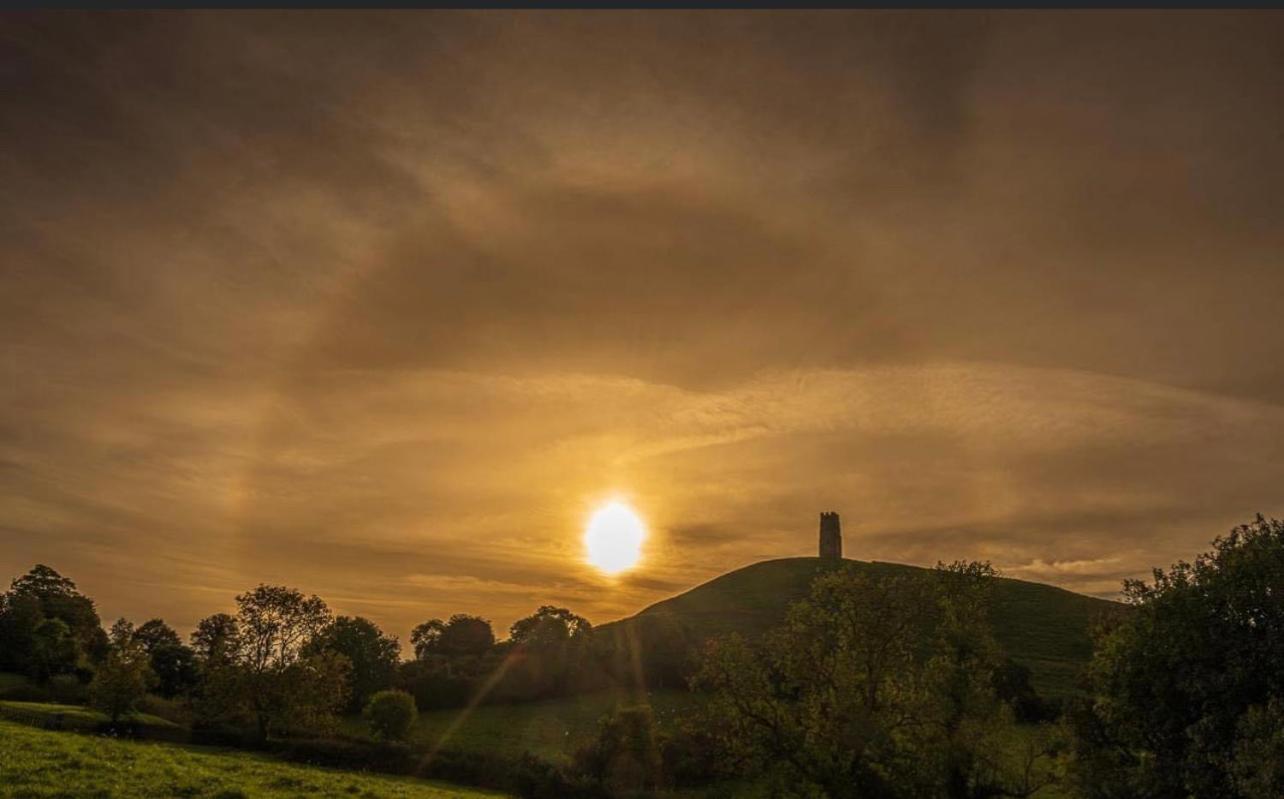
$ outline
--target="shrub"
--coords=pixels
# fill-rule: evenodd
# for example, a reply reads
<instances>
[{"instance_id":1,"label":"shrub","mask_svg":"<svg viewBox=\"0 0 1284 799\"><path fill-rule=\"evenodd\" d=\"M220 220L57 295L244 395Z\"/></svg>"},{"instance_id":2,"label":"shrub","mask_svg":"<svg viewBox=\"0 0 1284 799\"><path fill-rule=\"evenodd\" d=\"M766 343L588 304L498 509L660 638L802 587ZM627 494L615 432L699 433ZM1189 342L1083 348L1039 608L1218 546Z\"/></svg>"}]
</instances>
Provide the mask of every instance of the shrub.
<instances>
[{"instance_id":1,"label":"shrub","mask_svg":"<svg viewBox=\"0 0 1284 799\"><path fill-rule=\"evenodd\" d=\"M579 772L613 792L623 792L656 789L662 781L662 761L652 713L649 706L637 706L619 709L601 720L596 738L576 753L574 760Z\"/></svg>"},{"instance_id":2,"label":"shrub","mask_svg":"<svg viewBox=\"0 0 1284 799\"><path fill-rule=\"evenodd\" d=\"M112 722L116 722L123 716L134 711L145 695L147 683L146 660L140 657L131 657L125 653L113 651L94 677L91 687L92 704L108 715Z\"/></svg>"},{"instance_id":3,"label":"shrub","mask_svg":"<svg viewBox=\"0 0 1284 799\"><path fill-rule=\"evenodd\" d=\"M404 740L417 719L418 711L413 697L407 692L393 689L377 692L371 697L364 710L364 714L375 737L387 741L395 741Z\"/></svg>"}]
</instances>

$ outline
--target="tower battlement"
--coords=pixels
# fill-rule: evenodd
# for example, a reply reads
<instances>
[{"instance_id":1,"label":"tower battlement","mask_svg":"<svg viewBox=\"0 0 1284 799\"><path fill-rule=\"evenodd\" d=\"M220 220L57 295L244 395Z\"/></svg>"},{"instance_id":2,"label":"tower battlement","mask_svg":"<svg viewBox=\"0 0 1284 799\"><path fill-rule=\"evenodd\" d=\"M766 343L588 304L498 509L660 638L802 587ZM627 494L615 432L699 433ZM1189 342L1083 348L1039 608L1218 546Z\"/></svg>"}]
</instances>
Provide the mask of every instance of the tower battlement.
<instances>
[{"instance_id":1,"label":"tower battlement","mask_svg":"<svg viewBox=\"0 0 1284 799\"><path fill-rule=\"evenodd\" d=\"M820 512L819 557L838 559L842 558L842 543L840 519L838 512Z\"/></svg>"}]
</instances>

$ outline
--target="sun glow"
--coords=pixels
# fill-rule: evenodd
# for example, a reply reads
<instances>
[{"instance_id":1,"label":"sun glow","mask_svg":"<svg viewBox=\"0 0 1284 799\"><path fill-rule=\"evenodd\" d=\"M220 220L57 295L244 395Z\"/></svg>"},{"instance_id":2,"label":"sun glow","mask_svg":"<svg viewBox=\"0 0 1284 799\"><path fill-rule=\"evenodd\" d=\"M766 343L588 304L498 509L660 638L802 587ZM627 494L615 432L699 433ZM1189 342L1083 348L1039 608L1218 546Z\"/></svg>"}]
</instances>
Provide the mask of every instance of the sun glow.
<instances>
[{"instance_id":1,"label":"sun glow","mask_svg":"<svg viewBox=\"0 0 1284 799\"><path fill-rule=\"evenodd\" d=\"M620 501L611 501L594 512L589 521L584 534L587 561L604 573L614 575L634 567L640 559L642 543L646 536L646 529L642 520L632 508Z\"/></svg>"}]
</instances>

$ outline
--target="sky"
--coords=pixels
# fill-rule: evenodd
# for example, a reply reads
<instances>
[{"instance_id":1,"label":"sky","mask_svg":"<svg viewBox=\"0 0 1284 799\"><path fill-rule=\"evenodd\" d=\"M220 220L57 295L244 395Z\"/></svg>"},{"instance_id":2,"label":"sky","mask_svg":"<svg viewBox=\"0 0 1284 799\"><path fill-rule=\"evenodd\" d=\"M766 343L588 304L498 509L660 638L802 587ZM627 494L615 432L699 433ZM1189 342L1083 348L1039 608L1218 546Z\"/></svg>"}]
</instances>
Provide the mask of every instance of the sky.
<instances>
[{"instance_id":1,"label":"sky","mask_svg":"<svg viewBox=\"0 0 1284 799\"><path fill-rule=\"evenodd\" d=\"M0 28L0 581L45 562L77 581L106 619L163 617L184 632L259 582L293 585L403 637L424 619L476 612L503 630L543 603L566 606L600 624L758 559L815 554L820 510L840 512L847 557L922 564L987 558L1006 575L1114 597L1122 580L1205 550L1213 537L1261 513L1284 516L1284 338L1278 314L1284 291L1284 13L505 12L379 13L3 13ZM591 512L612 497L630 502L649 528L640 567L612 578L584 563L582 532Z\"/></svg>"}]
</instances>

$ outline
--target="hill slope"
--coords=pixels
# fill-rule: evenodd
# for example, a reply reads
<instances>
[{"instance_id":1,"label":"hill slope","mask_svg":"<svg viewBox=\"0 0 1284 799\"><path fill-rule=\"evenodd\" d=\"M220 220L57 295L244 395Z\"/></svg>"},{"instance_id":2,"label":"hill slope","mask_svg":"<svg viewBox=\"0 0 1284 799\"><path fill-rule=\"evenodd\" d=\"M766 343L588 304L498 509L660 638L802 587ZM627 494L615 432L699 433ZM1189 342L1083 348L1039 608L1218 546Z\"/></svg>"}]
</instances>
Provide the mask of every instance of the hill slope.
<instances>
[{"instance_id":1,"label":"hill slope","mask_svg":"<svg viewBox=\"0 0 1284 799\"><path fill-rule=\"evenodd\" d=\"M672 660L678 649L688 651L713 636L736 632L751 636L780 624L789 605L807 596L810 584L817 575L839 567L881 573L930 571L908 565L850 560L835 561L816 558L791 558L759 562L723 575L682 594L647 607L635 616L601 626L598 631L621 640L639 641L642 661ZM1030 668L1036 689L1046 697L1062 697L1074 691L1074 676L1091 655L1090 627L1102 613L1118 612L1122 604L1077 594L1048 585L1001 578L994 593L991 619L997 641L1009 656Z\"/></svg>"},{"instance_id":2,"label":"hill slope","mask_svg":"<svg viewBox=\"0 0 1284 799\"><path fill-rule=\"evenodd\" d=\"M0 720L0 797L205 797L209 799L246 799L250 797L361 797L395 799L480 799L500 794L413 779L366 774L283 763L249 753L204 748L117 740L105 737L39 730Z\"/></svg>"}]
</instances>

